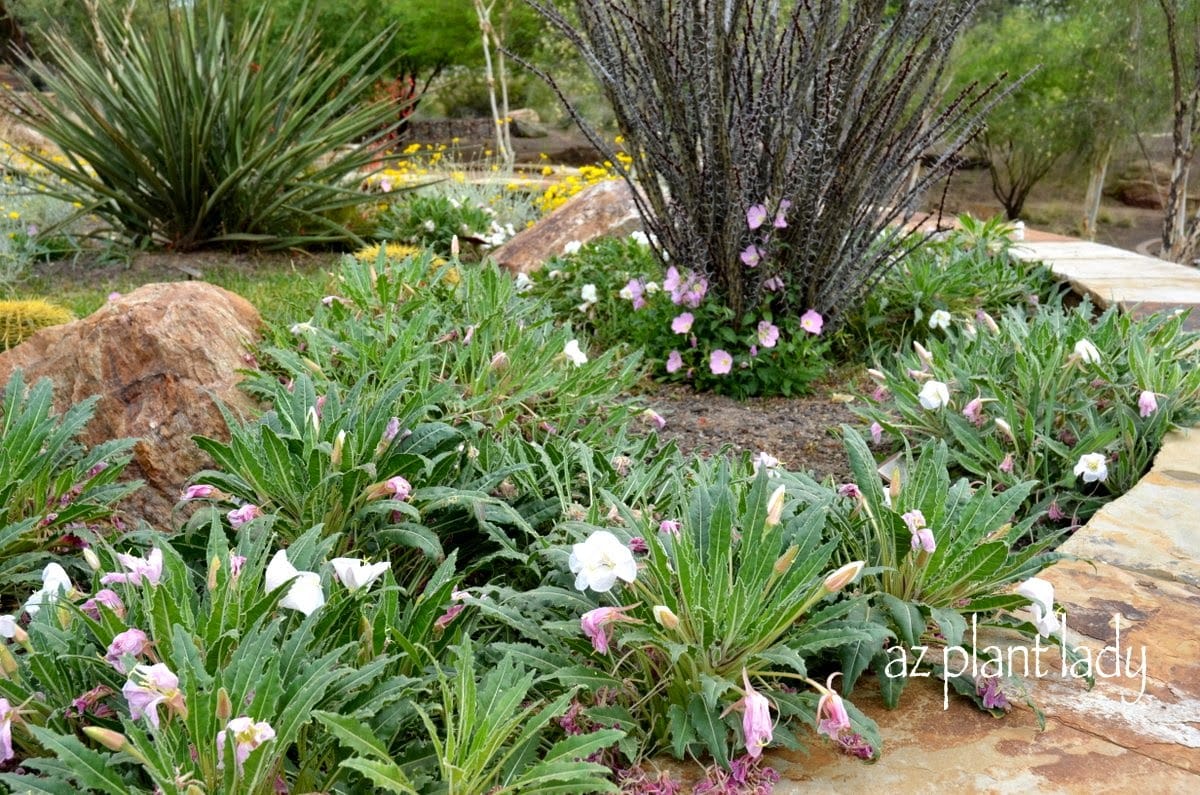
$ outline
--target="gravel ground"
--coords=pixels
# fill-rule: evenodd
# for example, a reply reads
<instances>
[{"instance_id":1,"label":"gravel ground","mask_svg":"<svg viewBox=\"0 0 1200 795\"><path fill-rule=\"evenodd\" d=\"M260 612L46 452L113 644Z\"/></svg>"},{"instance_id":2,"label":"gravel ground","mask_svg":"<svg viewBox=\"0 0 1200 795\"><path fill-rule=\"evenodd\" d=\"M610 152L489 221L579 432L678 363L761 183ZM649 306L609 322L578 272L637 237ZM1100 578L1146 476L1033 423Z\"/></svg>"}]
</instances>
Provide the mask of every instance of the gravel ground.
<instances>
[{"instance_id":1,"label":"gravel ground","mask_svg":"<svg viewBox=\"0 0 1200 795\"><path fill-rule=\"evenodd\" d=\"M659 385L640 397L666 418L667 426L660 434L661 438L674 440L685 453L694 451L711 456L728 445L737 453L746 451L752 454L762 451L772 455L793 471L810 471L818 481L831 476L836 482L850 480L842 444L837 434L840 424L862 425L846 403L847 384L833 383L818 386L812 395L794 398L755 398L740 402L728 397L694 392L686 386Z\"/></svg>"}]
</instances>

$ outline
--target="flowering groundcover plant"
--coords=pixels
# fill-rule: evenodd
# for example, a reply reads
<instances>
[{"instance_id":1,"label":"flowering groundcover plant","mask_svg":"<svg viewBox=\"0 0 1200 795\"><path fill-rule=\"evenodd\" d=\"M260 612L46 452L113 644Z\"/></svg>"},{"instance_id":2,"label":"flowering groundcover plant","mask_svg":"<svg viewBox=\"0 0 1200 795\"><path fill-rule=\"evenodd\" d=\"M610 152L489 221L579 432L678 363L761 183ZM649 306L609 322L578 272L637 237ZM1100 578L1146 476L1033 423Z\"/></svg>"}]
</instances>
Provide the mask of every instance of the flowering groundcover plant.
<instances>
[{"instance_id":1,"label":"flowering groundcover plant","mask_svg":"<svg viewBox=\"0 0 1200 795\"><path fill-rule=\"evenodd\" d=\"M1036 482L1020 513L1024 516L1045 512L1048 523L1081 525L1100 505L1130 489L1147 470L1167 431L1200 421L1200 355L1193 348L1200 334L1183 330L1183 316L1159 314L1139 319L1110 309L1094 320L1087 301L1072 311L1052 303L1027 319L1023 310L1013 307L995 319L983 312L977 317L955 316L949 330L931 332L925 343L915 343L913 354L902 350L870 371L877 387L860 414L895 439L945 440L956 471L1011 487L1026 480Z\"/></svg>"}]
</instances>

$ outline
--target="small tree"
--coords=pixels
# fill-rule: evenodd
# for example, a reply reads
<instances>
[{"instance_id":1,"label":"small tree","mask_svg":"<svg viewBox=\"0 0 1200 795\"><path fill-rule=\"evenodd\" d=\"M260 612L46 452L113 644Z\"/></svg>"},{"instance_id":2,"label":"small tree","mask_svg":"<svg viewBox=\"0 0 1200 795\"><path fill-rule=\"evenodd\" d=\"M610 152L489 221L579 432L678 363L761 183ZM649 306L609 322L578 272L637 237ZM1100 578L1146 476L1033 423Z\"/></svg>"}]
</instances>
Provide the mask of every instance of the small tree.
<instances>
[{"instance_id":1,"label":"small tree","mask_svg":"<svg viewBox=\"0 0 1200 795\"><path fill-rule=\"evenodd\" d=\"M637 182L630 181L645 224L669 259L712 279L718 296L733 310L736 324L764 297L764 285L780 278L785 286L776 308L797 313L809 308L837 318L849 308L883 269L917 240L899 227L920 193L949 169L955 155L977 128L988 92L969 87L936 113L927 112L937 96L950 50L978 2L905 2L822 0L783 3L765 0L576 0L577 27L545 0L525 0L571 41L605 90L633 158ZM907 181L914 163L936 145L941 150L934 164L914 185ZM615 151L557 93L608 160L618 162ZM765 208L767 223L752 230L746 220L749 209Z\"/></svg>"}]
</instances>

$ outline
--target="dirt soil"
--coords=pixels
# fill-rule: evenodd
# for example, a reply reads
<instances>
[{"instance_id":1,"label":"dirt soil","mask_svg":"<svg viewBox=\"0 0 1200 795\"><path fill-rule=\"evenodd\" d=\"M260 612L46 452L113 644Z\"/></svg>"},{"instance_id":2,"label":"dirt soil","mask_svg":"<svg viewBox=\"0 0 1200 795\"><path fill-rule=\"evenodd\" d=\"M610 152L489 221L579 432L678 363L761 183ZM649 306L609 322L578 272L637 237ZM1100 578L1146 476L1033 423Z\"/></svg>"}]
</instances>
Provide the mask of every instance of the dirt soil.
<instances>
[{"instance_id":1,"label":"dirt soil","mask_svg":"<svg viewBox=\"0 0 1200 795\"><path fill-rule=\"evenodd\" d=\"M657 385L641 397L667 420L667 425L659 437L675 441L684 453L697 452L708 457L729 446L735 454L764 452L778 459L788 468L795 471L808 471L819 481L831 476L838 483L850 480L842 443L835 434L843 423L861 426L861 420L853 414L839 389L847 388L836 383L818 386L813 395L791 398L754 398L741 402L729 397L699 393L681 385Z\"/></svg>"}]
</instances>

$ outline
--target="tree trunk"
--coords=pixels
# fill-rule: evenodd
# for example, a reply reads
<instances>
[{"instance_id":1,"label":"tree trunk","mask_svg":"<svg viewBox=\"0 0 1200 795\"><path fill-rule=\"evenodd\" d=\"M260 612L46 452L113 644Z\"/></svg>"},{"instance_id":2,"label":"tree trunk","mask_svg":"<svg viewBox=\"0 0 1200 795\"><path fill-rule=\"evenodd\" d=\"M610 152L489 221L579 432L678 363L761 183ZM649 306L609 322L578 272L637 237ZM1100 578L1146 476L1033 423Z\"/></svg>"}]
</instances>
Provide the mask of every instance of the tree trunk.
<instances>
[{"instance_id":1,"label":"tree trunk","mask_svg":"<svg viewBox=\"0 0 1200 795\"><path fill-rule=\"evenodd\" d=\"M1082 235L1089 240L1095 240L1097 218L1103 192L1103 187L1108 166L1112 155L1113 145L1109 142L1103 146L1091 165L1087 190L1085 196L1082 224Z\"/></svg>"},{"instance_id":2,"label":"tree trunk","mask_svg":"<svg viewBox=\"0 0 1200 795\"><path fill-rule=\"evenodd\" d=\"M1162 229L1162 258L1190 264L1200 243L1200 216L1189 228L1187 216L1187 193L1190 165L1195 153L1197 127L1200 122L1200 30L1196 26L1180 25L1178 0L1158 0L1166 21L1166 35L1172 74L1172 170ZM1187 62L1190 53L1192 63Z\"/></svg>"}]
</instances>

